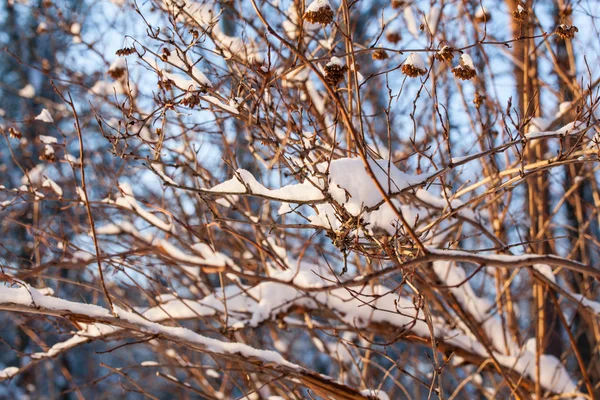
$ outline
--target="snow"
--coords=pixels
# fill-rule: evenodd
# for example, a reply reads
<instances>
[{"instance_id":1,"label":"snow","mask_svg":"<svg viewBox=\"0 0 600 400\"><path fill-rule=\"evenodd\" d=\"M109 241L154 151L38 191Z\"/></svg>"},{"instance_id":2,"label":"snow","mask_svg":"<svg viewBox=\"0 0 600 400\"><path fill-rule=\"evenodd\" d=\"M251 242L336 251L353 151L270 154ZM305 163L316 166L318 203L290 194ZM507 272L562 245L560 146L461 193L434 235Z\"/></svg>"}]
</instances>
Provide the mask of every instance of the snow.
<instances>
[{"instance_id":1,"label":"snow","mask_svg":"<svg viewBox=\"0 0 600 400\"><path fill-rule=\"evenodd\" d=\"M447 261L435 261L433 267L435 273L445 286L451 286L450 290L457 300L465 310L483 329L495 349L494 355L501 365L510 368L534 381L536 380L536 357L535 338L529 339L523 347L519 349L517 344L513 342L509 333L504 331L502 322L498 316L490 314L494 307L494 303L476 295L467 279L467 275L464 269ZM547 390L558 393L575 392L577 387L560 361L555 356L542 354L540 361L540 384ZM548 268L535 267L539 270L544 271L544 275L552 275Z\"/></svg>"},{"instance_id":2,"label":"snow","mask_svg":"<svg viewBox=\"0 0 600 400\"><path fill-rule=\"evenodd\" d=\"M105 308L88 304L77 303L45 295L24 283L19 289L0 286L0 306L15 304L31 307L36 312L47 310L99 319L103 322L89 325L68 340L54 345L46 353L36 353L33 358L52 357L64 350L94 338L117 332L123 323L132 324L147 334L162 334L165 338L191 343L213 353L255 357L266 363L274 363L300 372L303 368L287 361L278 352L257 349L241 343L222 341L200 335L185 328L160 325L160 321L211 316L227 313L229 326L254 327L295 306L310 310L329 310L350 327L365 328L370 323L388 324L399 329L408 329L420 337L429 337L430 329L423 319L423 314L409 294L399 296L394 290L379 284L357 285L323 291L310 291L328 286L339 277L333 276L328 268L313 264L293 261L287 263L290 268L285 271L274 269L271 278L275 281L264 281L252 286L246 286L239 283L222 288L200 300L179 299L171 295L158 297L164 302L154 307L129 311L116 307L117 319ZM467 312L482 324L484 331L491 337L495 350L493 354L501 365L535 380L535 346L532 338L521 348L511 344L507 350L498 339L501 335L501 327L488 312L494 307L492 303L475 295L467 281L461 285L450 289ZM544 389L556 392L575 392L577 387L559 360L549 355L542 355L540 383ZM434 335L448 343L483 357L488 357L488 353L480 343L466 332L461 331L462 325L452 328L436 317L432 317ZM465 271L444 261L434 263L434 272L448 285L455 285L465 280ZM352 357L346 345L327 343L327 349L343 361ZM382 399L388 398L384 392L362 392ZM209 247L199 246L199 251L212 252ZM6 375L17 372L11 369Z\"/></svg>"},{"instance_id":3,"label":"snow","mask_svg":"<svg viewBox=\"0 0 600 400\"><path fill-rule=\"evenodd\" d=\"M420 31L417 24L416 19L413 12L411 7L406 7L404 10L404 17L408 31L417 39L418 39L420 35Z\"/></svg>"},{"instance_id":4,"label":"snow","mask_svg":"<svg viewBox=\"0 0 600 400\"><path fill-rule=\"evenodd\" d=\"M512 342L509 332L504 331L502 322L499 317L488 314L494 308L495 304L487 299L477 296L471 286L466 280L468 275L464 269L458 266L453 266L451 262L443 261L437 261L433 263L433 269L438 277L443 281L445 286L451 286L450 290L457 300L468 313L473 317L476 322L480 323L487 335L491 339L493 347L503 353L508 353L513 354L517 351L518 347L516 343Z\"/></svg>"},{"instance_id":5,"label":"snow","mask_svg":"<svg viewBox=\"0 0 600 400\"><path fill-rule=\"evenodd\" d=\"M436 33L438 23L441 15L442 9L438 6L432 6L424 20L425 25L433 37Z\"/></svg>"},{"instance_id":6,"label":"snow","mask_svg":"<svg viewBox=\"0 0 600 400\"><path fill-rule=\"evenodd\" d=\"M409 56L408 56L405 62L405 64L411 65L418 68L422 70L426 70L427 69L424 61L420 54L412 52Z\"/></svg>"},{"instance_id":7,"label":"snow","mask_svg":"<svg viewBox=\"0 0 600 400\"><path fill-rule=\"evenodd\" d=\"M45 146L44 144L44 155L48 157L54 154L55 153L54 148L50 145L46 144Z\"/></svg>"},{"instance_id":8,"label":"snow","mask_svg":"<svg viewBox=\"0 0 600 400\"><path fill-rule=\"evenodd\" d=\"M202 346L208 352L220 354L240 355L246 358L258 358L264 363L274 363L295 370L301 371L302 367L287 361L278 353L268 350L259 350L242 343L226 342L200 335L186 328L165 326L148 320L138 314L115 307L118 319L113 318L109 310L99 306L74 302L49 296L43 296L38 290L24 284L19 288L0 287L0 305L19 305L29 307L38 312L42 310L56 311L66 315L70 314L83 315L87 318L120 321L137 326L140 330L150 334L160 334L173 339L191 343ZM15 368L3 371L5 376L16 373L19 369ZM65 346L62 344L57 347Z\"/></svg>"},{"instance_id":9,"label":"snow","mask_svg":"<svg viewBox=\"0 0 600 400\"><path fill-rule=\"evenodd\" d=\"M46 178L42 184L42 187L49 187L60 197L62 197L63 193L62 188L55 182L49 178Z\"/></svg>"},{"instance_id":10,"label":"snow","mask_svg":"<svg viewBox=\"0 0 600 400\"><path fill-rule=\"evenodd\" d=\"M110 65L108 71L115 71L121 69L125 69L127 68L126 59L122 57L120 57L114 60Z\"/></svg>"},{"instance_id":11,"label":"snow","mask_svg":"<svg viewBox=\"0 0 600 400\"><path fill-rule=\"evenodd\" d=\"M576 135L582 132L585 128L584 124L579 121L574 121L569 123L557 130L553 131L536 131L538 130L531 131L524 136L528 139L537 139L547 137L552 137L572 135Z\"/></svg>"},{"instance_id":12,"label":"snow","mask_svg":"<svg viewBox=\"0 0 600 400\"><path fill-rule=\"evenodd\" d=\"M103 96L112 95L116 94L117 95L126 94L125 90L123 86L120 82L109 81L103 80L98 80L89 90L95 94Z\"/></svg>"},{"instance_id":13,"label":"snow","mask_svg":"<svg viewBox=\"0 0 600 400\"><path fill-rule=\"evenodd\" d=\"M39 135L39 140L40 138L41 143L46 144L54 144L58 142L57 138L50 136L43 135ZM36 118L37 120L37 117Z\"/></svg>"},{"instance_id":14,"label":"snow","mask_svg":"<svg viewBox=\"0 0 600 400\"><path fill-rule=\"evenodd\" d=\"M291 3L287 10L287 15L288 19L284 20L282 24L283 29L285 34L292 40L296 40L299 32L299 27L301 23L304 34L310 34L314 32L320 28L320 24L314 24L307 21L303 21L299 15L297 7L295 3ZM311 35L307 35L305 42L309 41Z\"/></svg>"},{"instance_id":15,"label":"snow","mask_svg":"<svg viewBox=\"0 0 600 400\"><path fill-rule=\"evenodd\" d=\"M248 194L282 202L279 211L280 215L289 212L291 208L288 203L308 203L315 204L312 215L308 215L311 224L336 230L340 228L345 221L342 216L338 214L334 205L329 203L323 193L328 187L328 193L337 204L342 205L350 215L362 218L365 224L369 224L367 229L381 228L394 235L399 224L397 215L391 205L386 202L365 168L363 160L356 158L343 158L332 161L328 168L327 163L318 164L315 168L317 173L310 175L305 182L286 185L278 189L269 189L258 182L250 172L240 169L233 178L215 186L207 191L222 194ZM397 193L410 189L420 200L442 211L448 208L449 200L435 196L424 189L418 189L419 185L426 181L429 175L412 175L402 172L392 163L384 159L375 161L370 160L369 165L379 183L385 192L392 196ZM395 197L392 202L410 224L429 215L431 211L422 207L405 205ZM461 201L454 199L450 203L460 216L476 223L480 218L469 208L464 208ZM329 175L327 185L322 176L327 171Z\"/></svg>"},{"instance_id":16,"label":"snow","mask_svg":"<svg viewBox=\"0 0 600 400\"><path fill-rule=\"evenodd\" d=\"M342 67L343 65L342 61L340 58L333 56L330 60L326 65L327 67L336 66Z\"/></svg>"},{"instance_id":17,"label":"snow","mask_svg":"<svg viewBox=\"0 0 600 400\"><path fill-rule=\"evenodd\" d=\"M27 84L27 85L18 91L19 96L26 98L33 98L35 95L35 89L32 84Z\"/></svg>"},{"instance_id":18,"label":"snow","mask_svg":"<svg viewBox=\"0 0 600 400\"><path fill-rule=\"evenodd\" d=\"M3 370L0 370L0 379L6 379L10 378L18 373L19 369L18 367L8 367Z\"/></svg>"},{"instance_id":19,"label":"snow","mask_svg":"<svg viewBox=\"0 0 600 400\"><path fill-rule=\"evenodd\" d=\"M178 74L170 73L163 71L162 73L163 77L171 81L178 88L184 91L197 91L201 89L197 82L192 79L186 78Z\"/></svg>"},{"instance_id":20,"label":"snow","mask_svg":"<svg viewBox=\"0 0 600 400\"><path fill-rule=\"evenodd\" d=\"M78 186L75 189L78 196L83 202L87 202L88 200L86 192L82 187Z\"/></svg>"},{"instance_id":21,"label":"snow","mask_svg":"<svg viewBox=\"0 0 600 400\"><path fill-rule=\"evenodd\" d=\"M39 164L27 172L28 173L21 178L21 182L24 186L30 184L37 185L41 184L43 181L43 175L47 167L43 164Z\"/></svg>"},{"instance_id":22,"label":"snow","mask_svg":"<svg viewBox=\"0 0 600 400\"><path fill-rule=\"evenodd\" d=\"M278 189L269 189L259 183L249 171L239 168L236 172L238 176L234 176L233 178L210 189L210 192L230 194L252 194L287 202L302 202L320 200L324 199L321 191L309 182L297 184L287 185Z\"/></svg>"},{"instance_id":23,"label":"snow","mask_svg":"<svg viewBox=\"0 0 600 400\"><path fill-rule=\"evenodd\" d=\"M540 385L551 392L558 393L568 393L577 392L577 386L568 373L560 360L551 355L541 354L539 363L540 375ZM514 356L508 356L501 354L495 355L501 365L508 367L534 381L536 380L536 353L535 338L529 338L518 354Z\"/></svg>"},{"instance_id":24,"label":"snow","mask_svg":"<svg viewBox=\"0 0 600 400\"><path fill-rule=\"evenodd\" d=\"M96 229L96 234L109 235L117 235L121 233L127 233L148 244L161 250L166 255L180 262L185 265L197 267L202 266L221 268L234 265L229 257L219 252L213 251L211 247L204 243L196 243L190 247L197 253L195 255L186 253L183 250L164 239L158 238L154 238L149 235L143 235L131 224L127 222L122 222L118 224L107 224Z\"/></svg>"},{"instance_id":25,"label":"snow","mask_svg":"<svg viewBox=\"0 0 600 400\"><path fill-rule=\"evenodd\" d=\"M475 70L475 67L473 62L471 58L468 54L465 53L460 56L460 63L461 65L472 69Z\"/></svg>"},{"instance_id":26,"label":"snow","mask_svg":"<svg viewBox=\"0 0 600 400\"><path fill-rule=\"evenodd\" d=\"M366 389L359 392L363 395L366 396L370 396L375 398L379 400L390 400L389 395L388 397L387 393L382 390L370 389Z\"/></svg>"},{"instance_id":27,"label":"snow","mask_svg":"<svg viewBox=\"0 0 600 400\"><path fill-rule=\"evenodd\" d=\"M201 96L201 100L202 99L232 114L237 115L239 114L238 108L224 103L219 99L217 97L211 96L205 95L207 96Z\"/></svg>"},{"instance_id":28,"label":"snow","mask_svg":"<svg viewBox=\"0 0 600 400\"><path fill-rule=\"evenodd\" d=\"M328 0L314 0L310 5L306 7L306 12L316 12L323 8L327 8L332 9L331 5Z\"/></svg>"},{"instance_id":29,"label":"snow","mask_svg":"<svg viewBox=\"0 0 600 400\"><path fill-rule=\"evenodd\" d=\"M40 114L35 117L35 120L37 120L48 123L53 123L54 121L50 113L47 109L43 109L40 113Z\"/></svg>"},{"instance_id":30,"label":"snow","mask_svg":"<svg viewBox=\"0 0 600 400\"><path fill-rule=\"evenodd\" d=\"M595 301L587 298L582 294L572 292L565 288L562 289L575 301L579 304L589 309L600 316L600 302ZM549 265L543 264L536 264L532 267L546 278L553 283L557 284L556 276L553 273L552 269Z\"/></svg>"},{"instance_id":31,"label":"snow","mask_svg":"<svg viewBox=\"0 0 600 400\"><path fill-rule=\"evenodd\" d=\"M166 232L171 232L174 228L172 222L165 222L151 213L145 210L134 197L132 189L130 185L126 183L120 183L119 186L122 192L121 196L117 197L113 203L124 208L135 211L142 218L154 226Z\"/></svg>"},{"instance_id":32,"label":"snow","mask_svg":"<svg viewBox=\"0 0 600 400\"><path fill-rule=\"evenodd\" d=\"M70 28L70 30L71 34L75 35L79 35L81 31L81 25L78 23L73 23Z\"/></svg>"},{"instance_id":33,"label":"snow","mask_svg":"<svg viewBox=\"0 0 600 400\"><path fill-rule=\"evenodd\" d=\"M216 371L212 369L207 369L205 372L208 377L211 377L217 379L221 377L221 375Z\"/></svg>"}]
</instances>

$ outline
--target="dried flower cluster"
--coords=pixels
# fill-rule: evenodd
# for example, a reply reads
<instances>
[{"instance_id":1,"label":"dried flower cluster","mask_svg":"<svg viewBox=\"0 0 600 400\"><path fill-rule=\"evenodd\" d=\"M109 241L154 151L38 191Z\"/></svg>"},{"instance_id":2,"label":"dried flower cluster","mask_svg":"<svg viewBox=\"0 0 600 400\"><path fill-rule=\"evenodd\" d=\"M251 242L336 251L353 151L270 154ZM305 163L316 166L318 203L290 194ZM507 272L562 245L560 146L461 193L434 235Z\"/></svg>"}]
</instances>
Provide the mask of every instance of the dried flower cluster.
<instances>
[{"instance_id":1,"label":"dried flower cluster","mask_svg":"<svg viewBox=\"0 0 600 400\"><path fill-rule=\"evenodd\" d=\"M565 40L574 38L576 33L578 32L578 28L576 26L567 24L560 24L556 29L555 33L560 37Z\"/></svg>"},{"instance_id":2,"label":"dried flower cluster","mask_svg":"<svg viewBox=\"0 0 600 400\"><path fill-rule=\"evenodd\" d=\"M13 127L9 127L8 130L10 138L17 139L21 139L22 135L22 133L17 129Z\"/></svg>"},{"instance_id":3,"label":"dried flower cluster","mask_svg":"<svg viewBox=\"0 0 600 400\"><path fill-rule=\"evenodd\" d=\"M477 74L473 63L471 57L466 54L462 54L460 58L460 64L452 69L452 73L458 78L462 80L469 80L474 78Z\"/></svg>"},{"instance_id":4,"label":"dried flower cluster","mask_svg":"<svg viewBox=\"0 0 600 400\"><path fill-rule=\"evenodd\" d=\"M479 92L476 92L474 97L473 102L476 108L479 108L483 103L486 99L486 95Z\"/></svg>"},{"instance_id":5,"label":"dried flower cluster","mask_svg":"<svg viewBox=\"0 0 600 400\"><path fill-rule=\"evenodd\" d=\"M475 22L480 23L486 23L490 21L491 19L491 14L484 8L482 8L479 4L477 7L477 11L474 18Z\"/></svg>"},{"instance_id":6,"label":"dried flower cluster","mask_svg":"<svg viewBox=\"0 0 600 400\"><path fill-rule=\"evenodd\" d=\"M521 4L519 4L516 9L516 10L513 11L512 15L514 19L521 22L525 21L528 15L528 12L526 8Z\"/></svg>"},{"instance_id":7,"label":"dried flower cluster","mask_svg":"<svg viewBox=\"0 0 600 400\"><path fill-rule=\"evenodd\" d=\"M131 47L125 47L116 51L116 55L121 57L123 56L127 56L135 53L136 52L134 47L133 46Z\"/></svg>"},{"instance_id":8,"label":"dried flower cluster","mask_svg":"<svg viewBox=\"0 0 600 400\"><path fill-rule=\"evenodd\" d=\"M169 58L171 55L171 53L166 47L162 49L161 59L166 62Z\"/></svg>"},{"instance_id":9,"label":"dried flower cluster","mask_svg":"<svg viewBox=\"0 0 600 400\"><path fill-rule=\"evenodd\" d=\"M40 156L40 160L45 161L52 163L56 161L57 159L54 150L52 146L48 144L46 144Z\"/></svg>"},{"instance_id":10,"label":"dried flower cluster","mask_svg":"<svg viewBox=\"0 0 600 400\"><path fill-rule=\"evenodd\" d=\"M327 0L316 0L308 6L303 16L304 19L309 22L315 24L327 25L333 22L334 13L331 6Z\"/></svg>"},{"instance_id":11,"label":"dried flower cluster","mask_svg":"<svg viewBox=\"0 0 600 400\"><path fill-rule=\"evenodd\" d=\"M590 34L599 15L594 0L547 2L436 1L253 0L81 0L77 2L8 0L18 14L0 13L0 30L6 39L1 83L0 132L6 141L0 160L0 324L0 397L153 398L173 397L284 399L305 398L379 400L432 397L447 398L595 398L600 375L594 350L600 348L600 335L595 335L600 306L600 242L595 240L600 210L593 195L598 184L600 128L593 115L600 106L600 71L584 64L599 57L600 38ZM565 51L544 47L548 29ZM559 68L570 63L579 66L565 76ZM52 38L52 48L35 37Z\"/></svg>"},{"instance_id":12,"label":"dried flower cluster","mask_svg":"<svg viewBox=\"0 0 600 400\"><path fill-rule=\"evenodd\" d=\"M386 35L386 40L391 43L394 44L395 44L401 41L402 38L399 32L393 31L395 32L388 32Z\"/></svg>"},{"instance_id":13,"label":"dried flower cluster","mask_svg":"<svg viewBox=\"0 0 600 400\"><path fill-rule=\"evenodd\" d=\"M389 57L385 50L381 49L376 49L372 54L372 58L375 60L381 60L388 59Z\"/></svg>"},{"instance_id":14,"label":"dried flower cluster","mask_svg":"<svg viewBox=\"0 0 600 400\"><path fill-rule=\"evenodd\" d=\"M181 100L181 104L190 108L194 108L196 106L200 104L200 96L196 93L189 93Z\"/></svg>"},{"instance_id":15,"label":"dried flower cluster","mask_svg":"<svg viewBox=\"0 0 600 400\"><path fill-rule=\"evenodd\" d=\"M411 53L407 59L401 67L401 71L406 75L413 78L425 75L427 72L424 61L420 55L416 53Z\"/></svg>"},{"instance_id":16,"label":"dried flower cluster","mask_svg":"<svg viewBox=\"0 0 600 400\"><path fill-rule=\"evenodd\" d=\"M399 9L404 7L407 6L407 1L401 0L392 0L391 3L392 8L395 9Z\"/></svg>"},{"instance_id":17,"label":"dried flower cluster","mask_svg":"<svg viewBox=\"0 0 600 400\"><path fill-rule=\"evenodd\" d=\"M112 67L108 70L108 74L114 79L117 80L121 78L125 75L126 70L127 69L122 66L116 66Z\"/></svg>"},{"instance_id":18,"label":"dried flower cluster","mask_svg":"<svg viewBox=\"0 0 600 400\"><path fill-rule=\"evenodd\" d=\"M453 60L454 56L455 49L452 47L446 45L433 56L438 60L441 61L451 62Z\"/></svg>"},{"instance_id":19,"label":"dried flower cluster","mask_svg":"<svg viewBox=\"0 0 600 400\"><path fill-rule=\"evenodd\" d=\"M344 73L348 70L348 66L342 64L340 59L336 57L332 57L329 63L327 63L324 69L325 71L325 80L327 84L334 87L338 85L342 81L344 77Z\"/></svg>"}]
</instances>

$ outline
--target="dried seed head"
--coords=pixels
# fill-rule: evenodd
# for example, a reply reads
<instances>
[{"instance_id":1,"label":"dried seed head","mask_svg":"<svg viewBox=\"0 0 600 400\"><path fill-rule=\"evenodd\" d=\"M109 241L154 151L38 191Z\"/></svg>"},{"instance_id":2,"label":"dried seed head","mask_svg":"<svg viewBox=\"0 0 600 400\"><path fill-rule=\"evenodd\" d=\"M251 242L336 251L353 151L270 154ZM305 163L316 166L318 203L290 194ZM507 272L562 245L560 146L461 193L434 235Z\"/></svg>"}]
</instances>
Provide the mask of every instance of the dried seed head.
<instances>
[{"instance_id":1,"label":"dried seed head","mask_svg":"<svg viewBox=\"0 0 600 400\"><path fill-rule=\"evenodd\" d=\"M125 69L123 68L119 68L117 69L112 69L108 71L108 73L113 79L117 80L125 75Z\"/></svg>"},{"instance_id":2,"label":"dried seed head","mask_svg":"<svg viewBox=\"0 0 600 400\"><path fill-rule=\"evenodd\" d=\"M474 97L473 102L474 103L476 108L479 108L483 103L486 99L486 98L485 94L481 94L478 92L476 92Z\"/></svg>"},{"instance_id":3,"label":"dried seed head","mask_svg":"<svg viewBox=\"0 0 600 400\"><path fill-rule=\"evenodd\" d=\"M120 58L113 62L109 68L108 73L112 78L116 80L124 76L126 71L126 66L125 59L121 58Z\"/></svg>"},{"instance_id":4,"label":"dried seed head","mask_svg":"<svg viewBox=\"0 0 600 400\"><path fill-rule=\"evenodd\" d=\"M559 17L562 19L567 19L571 17L573 12L573 10L571 4L568 4L561 8L559 12Z\"/></svg>"},{"instance_id":5,"label":"dried seed head","mask_svg":"<svg viewBox=\"0 0 600 400\"><path fill-rule=\"evenodd\" d=\"M36 33L39 34L40 34L48 32L48 27L46 23L42 22L37 26Z\"/></svg>"},{"instance_id":6,"label":"dried seed head","mask_svg":"<svg viewBox=\"0 0 600 400\"><path fill-rule=\"evenodd\" d=\"M42 61L41 65L43 70L46 72L47 72L51 70L51 65L49 61L49 60L44 58Z\"/></svg>"},{"instance_id":7,"label":"dried seed head","mask_svg":"<svg viewBox=\"0 0 600 400\"><path fill-rule=\"evenodd\" d=\"M391 3L392 8L395 9L399 9L407 5L407 1L401 0L392 0Z\"/></svg>"},{"instance_id":8,"label":"dried seed head","mask_svg":"<svg viewBox=\"0 0 600 400\"><path fill-rule=\"evenodd\" d=\"M132 45L132 47L125 47L116 51L116 55L121 57L124 56L130 55L135 53L135 49Z\"/></svg>"},{"instance_id":9,"label":"dried seed head","mask_svg":"<svg viewBox=\"0 0 600 400\"><path fill-rule=\"evenodd\" d=\"M200 104L200 96L196 93L189 93L181 100L181 104L190 108L194 108L195 106Z\"/></svg>"},{"instance_id":10,"label":"dried seed head","mask_svg":"<svg viewBox=\"0 0 600 400\"><path fill-rule=\"evenodd\" d=\"M308 22L315 24L327 25L333 22L334 13L332 8L328 0L315 0L307 7L303 17Z\"/></svg>"},{"instance_id":11,"label":"dried seed head","mask_svg":"<svg viewBox=\"0 0 600 400\"><path fill-rule=\"evenodd\" d=\"M476 13L474 18L475 22L480 23L485 23L490 21L491 19L491 15L485 8L478 5Z\"/></svg>"},{"instance_id":12,"label":"dried seed head","mask_svg":"<svg viewBox=\"0 0 600 400\"><path fill-rule=\"evenodd\" d=\"M452 69L452 73L458 78L462 80L469 80L474 78L477 74L471 57L466 54L462 54L460 58L460 65Z\"/></svg>"},{"instance_id":13,"label":"dried seed head","mask_svg":"<svg viewBox=\"0 0 600 400\"><path fill-rule=\"evenodd\" d=\"M199 38L199 34L198 30L191 28L190 28L189 32L191 33L193 38L196 40Z\"/></svg>"},{"instance_id":14,"label":"dried seed head","mask_svg":"<svg viewBox=\"0 0 600 400\"><path fill-rule=\"evenodd\" d=\"M555 33L560 37L563 39L571 39L575 37L575 33L578 32L578 28L573 25L564 24L560 24L556 29Z\"/></svg>"},{"instance_id":15,"label":"dried seed head","mask_svg":"<svg viewBox=\"0 0 600 400\"><path fill-rule=\"evenodd\" d=\"M43 161L51 162L52 163L56 161L56 156L54 150L52 146L48 144L46 144L42 153L39 158Z\"/></svg>"},{"instance_id":16,"label":"dried seed head","mask_svg":"<svg viewBox=\"0 0 600 400\"><path fill-rule=\"evenodd\" d=\"M527 10L522 4L518 4L516 10L513 11L512 15L515 20L520 21L525 21L528 15L528 11Z\"/></svg>"},{"instance_id":17,"label":"dried seed head","mask_svg":"<svg viewBox=\"0 0 600 400\"><path fill-rule=\"evenodd\" d=\"M348 69L347 65L342 65L342 61L337 57L332 57L329 62L325 66L325 80L327 84L334 87L338 85L344 78L344 74Z\"/></svg>"},{"instance_id":18,"label":"dried seed head","mask_svg":"<svg viewBox=\"0 0 600 400\"><path fill-rule=\"evenodd\" d=\"M419 54L415 53L411 53L406 60L402 66L401 71L406 75L413 78L427 74L427 70L425 64L422 58Z\"/></svg>"},{"instance_id":19,"label":"dried seed head","mask_svg":"<svg viewBox=\"0 0 600 400\"><path fill-rule=\"evenodd\" d=\"M391 43L395 44L401 41L401 37L400 33L396 32L388 32L386 35L386 40Z\"/></svg>"},{"instance_id":20,"label":"dried seed head","mask_svg":"<svg viewBox=\"0 0 600 400\"><path fill-rule=\"evenodd\" d=\"M17 139L21 139L22 135L22 133L17 129L13 127L9 127L8 131L11 138Z\"/></svg>"},{"instance_id":21,"label":"dried seed head","mask_svg":"<svg viewBox=\"0 0 600 400\"><path fill-rule=\"evenodd\" d=\"M382 49L376 49L372 54L372 58L375 60L381 60L388 59L389 57L387 53Z\"/></svg>"},{"instance_id":22,"label":"dried seed head","mask_svg":"<svg viewBox=\"0 0 600 400\"><path fill-rule=\"evenodd\" d=\"M453 60L454 56L455 49L452 47L446 45L446 46L441 47L443 48L437 52L434 56L437 60L441 61L445 61L449 62Z\"/></svg>"},{"instance_id":23,"label":"dried seed head","mask_svg":"<svg viewBox=\"0 0 600 400\"><path fill-rule=\"evenodd\" d=\"M167 78L163 78L158 80L158 87L161 89L167 90L167 91L172 89L174 84L175 83L171 80Z\"/></svg>"},{"instance_id":24,"label":"dried seed head","mask_svg":"<svg viewBox=\"0 0 600 400\"><path fill-rule=\"evenodd\" d=\"M171 56L171 52L166 48L164 48L163 47L161 56L160 56L163 61L167 62L169 57Z\"/></svg>"}]
</instances>

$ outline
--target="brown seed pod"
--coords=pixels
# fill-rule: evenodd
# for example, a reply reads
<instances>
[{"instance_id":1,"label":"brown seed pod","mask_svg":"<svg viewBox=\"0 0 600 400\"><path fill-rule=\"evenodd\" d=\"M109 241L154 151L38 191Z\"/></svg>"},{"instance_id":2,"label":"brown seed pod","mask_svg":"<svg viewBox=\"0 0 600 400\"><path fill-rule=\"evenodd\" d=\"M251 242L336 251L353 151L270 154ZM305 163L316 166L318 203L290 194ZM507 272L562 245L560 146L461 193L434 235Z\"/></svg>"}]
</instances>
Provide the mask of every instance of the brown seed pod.
<instances>
[{"instance_id":1,"label":"brown seed pod","mask_svg":"<svg viewBox=\"0 0 600 400\"><path fill-rule=\"evenodd\" d=\"M573 12L572 6L569 4L562 7L559 12L559 17L562 19L567 19L571 17Z\"/></svg>"},{"instance_id":2,"label":"brown seed pod","mask_svg":"<svg viewBox=\"0 0 600 400\"><path fill-rule=\"evenodd\" d=\"M123 58L118 58L109 68L108 73L112 78L116 80L124 76L126 71L126 65Z\"/></svg>"},{"instance_id":3,"label":"brown seed pod","mask_svg":"<svg viewBox=\"0 0 600 400\"><path fill-rule=\"evenodd\" d=\"M307 7L303 17L308 22L315 24L327 25L333 22L334 13L328 0L315 0Z\"/></svg>"},{"instance_id":4,"label":"brown seed pod","mask_svg":"<svg viewBox=\"0 0 600 400\"><path fill-rule=\"evenodd\" d=\"M401 0L392 0L391 3L392 8L395 9L399 9L407 5L407 1Z\"/></svg>"},{"instance_id":5,"label":"brown seed pod","mask_svg":"<svg viewBox=\"0 0 600 400\"><path fill-rule=\"evenodd\" d=\"M460 64L452 69L452 73L458 78L462 80L469 80L474 78L477 74L473 63L471 57L466 54L462 54L460 58Z\"/></svg>"},{"instance_id":6,"label":"brown seed pod","mask_svg":"<svg viewBox=\"0 0 600 400\"><path fill-rule=\"evenodd\" d=\"M376 49L372 54L372 58L375 60L384 60L389 58L388 54L382 49Z\"/></svg>"},{"instance_id":7,"label":"brown seed pod","mask_svg":"<svg viewBox=\"0 0 600 400\"><path fill-rule=\"evenodd\" d=\"M486 99L486 98L485 94L481 94L478 92L476 92L474 97L473 102L474 103L476 108L479 108L483 103Z\"/></svg>"},{"instance_id":8,"label":"brown seed pod","mask_svg":"<svg viewBox=\"0 0 600 400\"><path fill-rule=\"evenodd\" d=\"M491 14L484 8L478 5L477 10L474 19L476 23L485 23L490 21L491 19Z\"/></svg>"},{"instance_id":9,"label":"brown seed pod","mask_svg":"<svg viewBox=\"0 0 600 400\"><path fill-rule=\"evenodd\" d=\"M413 78L427 74L427 70L425 64L422 58L419 54L415 53L411 53L402 66L401 71L406 75Z\"/></svg>"},{"instance_id":10,"label":"brown seed pod","mask_svg":"<svg viewBox=\"0 0 600 400\"><path fill-rule=\"evenodd\" d=\"M161 56L160 56L163 61L167 62L170 56L171 56L171 52L166 48L164 48L163 47Z\"/></svg>"},{"instance_id":11,"label":"brown seed pod","mask_svg":"<svg viewBox=\"0 0 600 400\"><path fill-rule=\"evenodd\" d=\"M122 57L120 56L125 56L133 54L136 52L134 47L133 46L131 47L127 47L120 49L116 51L116 55Z\"/></svg>"},{"instance_id":12,"label":"brown seed pod","mask_svg":"<svg viewBox=\"0 0 600 400\"><path fill-rule=\"evenodd\" d=\"M344 74L348 69L347 65L342 65L342 61L337 57L332 57L328 63L324 66L325 74L325 80L327 84L334 87L338 85L344 78Z\"/></svg>"},{"instance_id":13,"label":"brown seed pod","mask_svg":"<svg viewBox=\"0 0 600 400\"><path fill-rule=\"evenodd\" d=\"M39 160L46 161L52 163L56 161L56 156L54 150L52 146L48 144L46 144L42 153L39 158L41 159Z\"/></svg>"},{"instance_id":14,"label":"brown seed pod","mask_svg":"<svg viewBox=\"0 0 600 400\"><path fill-rule=\"evenodd\" d=\"M515 20L520 21L525 21L528 15L528 11L527 10L522 4L518 4L516 10L513 11L512 15Z\"/></svg>"},{"instance_id":15,"label":"brown seed pod","mask_svg":"<svg viewBox=\"0 0 600 400\"><path fill-rule=\"evenodd\" d=\"M438 61L445 61L449 62L453 60L454 56L455 49L452 47L447 45L442 47L442 49L437 52L434 56Z\"/></svg>"},{"instance_id":16,"label":"brown seed pod","mask_svg":"<svg viewBox=\"0 0 600 400\"><path fill-rule=\"evenodd\" d=\"M391 43L395 44L401 41L402 38L401 37L400 33L396 32L388 32L386 35L386 40Z\"/></svg>"},{"instance_id":17,"label":"brown seed pod","mask_svg":"<svg viewBox=\"0 0 600 400\"><path fill-rule=\"evenodd\" d=\"M196 93L189 93L181 100L181 104L190 108L194 108L196 106L200 104L200 96Z\"/></svg>"},{"instance_id":18,"label":"brown seed pod","mask_svg":"<svg viewBox=\"0 0 600 400\"><path fill-rule=\"evenodd\" d=\"M573 25L564 24L560 24L556 29L555 33L564 40L574 38L576 33L578 32L578 28Z\"/></svg>"},{"instance_id":19,"label":"brown seed pod","mask_svg":"<svg viewBox=\"0 0 600 400\"><path fill-rule=\"evenodd\" d=\"M17 129L13 127L9 127L8 129L9 135L12 138L17 139L21 139L22 135L22 133Z\"/></svg>"}]
</instances>

